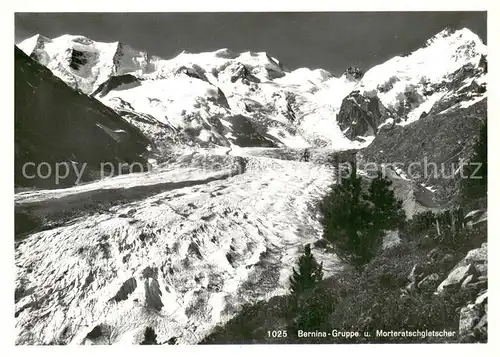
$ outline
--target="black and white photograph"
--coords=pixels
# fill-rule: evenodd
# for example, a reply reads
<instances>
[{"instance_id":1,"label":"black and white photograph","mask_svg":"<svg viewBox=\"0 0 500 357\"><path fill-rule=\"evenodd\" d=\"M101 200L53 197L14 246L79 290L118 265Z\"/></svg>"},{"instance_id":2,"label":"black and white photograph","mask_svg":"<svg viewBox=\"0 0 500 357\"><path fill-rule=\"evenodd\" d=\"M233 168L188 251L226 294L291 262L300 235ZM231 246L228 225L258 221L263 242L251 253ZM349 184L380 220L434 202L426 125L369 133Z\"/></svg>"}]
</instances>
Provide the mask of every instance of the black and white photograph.
<instances>
[{"instance_id":1,"label":"black and white photograph","mask_svg":"<svg viewBox=\"0 0 500 357\"><path fill-rule=\"evenodd\" d=\"M3 237L13 249L13 291L5 287L12 308L15 345L126 345L202 345L297 344L486 344L488 340L488 211L487 159L488 73L487 11L343 11L275 12L14 12L14 28L14 194L14 245L10 235Z\"/></svg>"}]
</instances>

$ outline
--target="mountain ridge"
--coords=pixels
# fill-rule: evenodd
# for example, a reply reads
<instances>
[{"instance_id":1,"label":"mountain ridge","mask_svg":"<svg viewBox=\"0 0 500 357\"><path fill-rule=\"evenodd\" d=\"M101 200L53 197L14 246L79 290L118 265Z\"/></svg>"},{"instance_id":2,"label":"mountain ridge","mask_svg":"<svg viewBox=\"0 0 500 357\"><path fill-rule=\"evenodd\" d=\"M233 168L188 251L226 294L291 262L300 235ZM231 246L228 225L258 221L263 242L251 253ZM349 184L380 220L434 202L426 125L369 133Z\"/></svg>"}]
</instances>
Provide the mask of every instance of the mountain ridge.
<instances>
[{"instance_id":1,"label":"mountain ridge","mask_svg":"<svg viewBox=\"0 0 500 357\"><path fill-rule=\"evenodd\" d=\"M376 126L391 118L400 125L417 120L447 93L432 89L446 82L446 77L467 63L477 67L481 56L486 56L486 47L478 36L465 28L457 31L444 30L427 40L423 47L404 56L397 56L364 72L351 66L341 77L336 77L326 70L302 68L287 72L280 61L267 53L249 51L238 53L225 48L209 52L193 53L183 52L171 59L162 59L119 42L104 43L95 41L83 36L63 35L51 40L37 35L20 43L20 48L44 64L69 85L95 97L119 113L127 120L138 127L150 138L171 150L177 146L196 147L238 146L243 142L236 137L261 137L261 144L282 147L328 146L338 150L364 147L370 143L378 128L370 126L352 130L346 135L350 122L359 125L353 118L338 117L350 92L357 91L365 98L377 97L388 113ZM116 76L130 75L136 78L133 86L115 85L113 90L104 92L98 90ZM235 132L230 124L236 116L245 122L246 132ZM344 123L342 131L333 118Z\"/></svg>"}]
</instances>

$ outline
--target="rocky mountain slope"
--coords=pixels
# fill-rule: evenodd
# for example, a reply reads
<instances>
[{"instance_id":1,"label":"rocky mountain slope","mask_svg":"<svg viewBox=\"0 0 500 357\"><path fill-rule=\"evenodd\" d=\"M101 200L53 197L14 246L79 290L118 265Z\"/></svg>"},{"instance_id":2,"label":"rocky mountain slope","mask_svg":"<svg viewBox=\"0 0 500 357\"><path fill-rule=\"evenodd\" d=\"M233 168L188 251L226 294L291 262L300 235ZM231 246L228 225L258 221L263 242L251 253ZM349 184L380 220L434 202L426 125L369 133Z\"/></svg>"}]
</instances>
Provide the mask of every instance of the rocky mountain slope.
<instances>
[{"instance_id":1,"label":"rocky mountain slope","mask_svg":"<svg viewBox=\"0 0 500 357\"><path fill-rule=\"evenodd\" d=\"M466 108L458 107L442 113L428 115L406 126L396 126L391 129L382 131L377 135L372 144L360 151L360 160L364 162L382 162L391 163L392 168L405 173L404 179L415 183L432 192L433 198L437 203L443 204L454 203L459 193L461 180L461 167L471 159L473 152L473 147L479 135L480 129L487 117L487 100L483 100Z\"/></svg>"},{"instance_id":2,"label":"rocky mountain slope","mask_svg":"<svg viewBox=\"0 0 500 357\"><path fill-rule=\"evenodd\" d=\"M71 89L47 69L31 59L16 47L15 55L15 183L19 186L31 186L48 188L72 185L78 180L76 173L82 172L81 181L88 181L99 177L100 163L109 163L108 168L112 167L118 172L118 164L138 162L147 168L147 160L145 156L150 141L135 127L128 123L115 112L98 101ZM65 178L56 179L56 163L60 164L67 163L69 169ZM45 162L41 175L36 175L36 167ZM25 168L25 176L22 169L26 163L34 164ZM61 165L61 177L67 173Z\"/></svg>"}]
</instances>

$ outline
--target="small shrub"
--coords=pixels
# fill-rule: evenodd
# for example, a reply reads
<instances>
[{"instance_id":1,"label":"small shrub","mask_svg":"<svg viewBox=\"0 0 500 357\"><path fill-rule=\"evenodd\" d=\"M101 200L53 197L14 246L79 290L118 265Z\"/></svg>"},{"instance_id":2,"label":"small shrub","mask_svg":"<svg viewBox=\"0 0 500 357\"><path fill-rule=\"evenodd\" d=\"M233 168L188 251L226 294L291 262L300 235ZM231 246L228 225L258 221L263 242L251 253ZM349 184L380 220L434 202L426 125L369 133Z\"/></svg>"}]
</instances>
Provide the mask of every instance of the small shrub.
<instances>
[{"instance_id":1,"label":"small shrub","mask_svg":"<svg viewBox=\"0 0 500 357\"><path fill-rule=\"evenodd\" d=\"M426 211L415 214L412 219L407 222L405 229L403 233L405 237L407 237L409 241L416 236L420 236L420 233L432 229L435 223L436 219L436 215L431 211Z\"/></svg>"},{"instance_id":2,"label":"small shrub","mask_svg":"<svg viewBox=\"0 0 500 357\"><path fill-rule=\"evenodd\" d=\"M486 227L480 227L476 228L469 228L456 232L457 233L450 232L440 237L439 241L439 245L448 249L453 252L457 252L465 254L472 249L479 248L483 242L487 242L487 236Z\"/></svg>"},{"instance_id":3,"label":"small shrub","mask_svg":"<svg viewBox=\"0 0 500 357\"><path fill-rule=\"evenodd\" d=\"M442 296L418 294L402 295L399 289L390 289L388 290L373 290L365 291L342 301L330 317L333 328L365 332L369 334L356 341L342 341L360 343L373 342L382 343L449 342L458 342L458 328L459 318L458 309L466 303L470 297L465 294ZM438 338L406 337L389 337L377 336L377 330L392 331L440 330L456 331L455 336Z\"/></svg>"},{"instance_id":4,"label":"small shrub","mask_svg":"<svg viewBox=\"0 0 500 357\"><path fill-rule=\"evenodd\" d=\"M335 310L336 302L335 295L321 286L317 286L307 294L302 295L299 299L295 308L296 313L295 313L291 323L287 328L290 334L290 337L296 337L299 330L308 331L322 330L325 331L329 329L326 326L329 314Z\"/></svg>"}]
</instances>

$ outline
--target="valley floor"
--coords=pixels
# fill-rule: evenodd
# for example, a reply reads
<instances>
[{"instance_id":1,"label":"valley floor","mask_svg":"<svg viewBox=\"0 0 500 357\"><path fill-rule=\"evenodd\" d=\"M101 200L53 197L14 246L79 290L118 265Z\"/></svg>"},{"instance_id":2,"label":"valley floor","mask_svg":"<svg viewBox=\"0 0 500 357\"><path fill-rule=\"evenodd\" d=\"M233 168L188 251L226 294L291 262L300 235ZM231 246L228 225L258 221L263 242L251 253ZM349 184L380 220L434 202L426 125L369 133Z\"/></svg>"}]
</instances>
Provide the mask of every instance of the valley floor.
<instances>
[{"instance_id":1,"label":"valley floor","mask_svg":"<svg viewBox=\"0 0 500 357\"><path fill-rule=\"evenodd\" d=\"M16 312L17 344L139 343L143 339L145 327L153 327L159 342L198 343L216 326L237 314L242 305L286 293L290 273L305 244L321 239L321 228L315 206L333 181L333 172L328 167L305 162L287 161L261 157L203 154L196 153L172 159L148 173L125 175L67 189L23 192L16 194L16 216L27 215L37 223L31 231L16 238ZM313 253L324 264L325 278L343 269L335 255L318 250Z\"/></svg>"}]
</instances>

